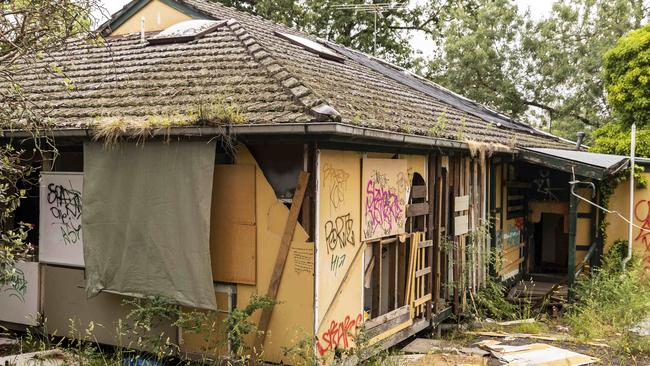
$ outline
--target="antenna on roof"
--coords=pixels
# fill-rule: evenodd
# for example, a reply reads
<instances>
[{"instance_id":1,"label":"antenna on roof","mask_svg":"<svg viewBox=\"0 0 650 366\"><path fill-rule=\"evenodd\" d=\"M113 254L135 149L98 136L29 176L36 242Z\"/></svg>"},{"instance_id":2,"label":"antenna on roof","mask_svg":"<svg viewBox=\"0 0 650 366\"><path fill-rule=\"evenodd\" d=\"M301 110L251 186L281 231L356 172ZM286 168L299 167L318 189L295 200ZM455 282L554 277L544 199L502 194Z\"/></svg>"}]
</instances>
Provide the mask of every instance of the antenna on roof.
<instances>
[{"instance_id":1,"label":"antenna on roof","mask_svg":"<svg viewBox=\"0 0 650 366\"><path fill-rule=\"evenodd\" d=\"M350 10L366 12L370 12L374 13L374 20L373 43L373 55L376 56L377 40L377 18L378 14L388 11L407 8L409 2L404 2L402 3L379 3L357 4L344 4L336 5L332 6L333 9L342 10Z\"/></svg>"}]
</instances>

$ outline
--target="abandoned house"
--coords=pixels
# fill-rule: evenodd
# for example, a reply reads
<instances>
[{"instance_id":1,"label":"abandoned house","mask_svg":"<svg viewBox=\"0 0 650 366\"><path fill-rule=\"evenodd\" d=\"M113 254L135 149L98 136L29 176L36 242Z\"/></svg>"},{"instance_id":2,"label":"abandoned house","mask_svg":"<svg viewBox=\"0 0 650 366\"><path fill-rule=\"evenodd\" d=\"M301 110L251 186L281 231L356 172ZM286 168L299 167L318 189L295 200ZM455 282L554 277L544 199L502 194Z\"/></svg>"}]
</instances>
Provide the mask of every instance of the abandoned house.
<instances>
[{"instance_id":1,"label":"abandoned house","mask_svg":"<svg viewBox=\"0 0 650 366\"><path fill-rule=\"evenodd\" d=\"M572 143L504 116L384 61L206 0L134 0L101 27L104 42L76 40L38 63L57 66L62 72L44 73L33 69L17 77L30 100L47 112L48 133L56 143L58 154L33 158L41 178L19 210L17 220L36 224L29 237L38 249L33 262L20 263L29 284L23 298L0 295L0 320L3 324L41 326L48 334L69 335L70 321L83 330L91 321L97 324L94 337L99 343L118 344L114 326L130 312L124 298L159 295L187 308L215 310L220 321L233 309L246 307L253 295L265 295L280 302L253 314L252 319L264 334L246 341L263 346L265 361L288 363L283 349L303 339L313 339L314 354L324 359L354 345L354 334L363 328L369 344L388 347L466 310L468 299L491 274L510 281L533 275L571 284L576 274L595 263L614 238L625 237L625 225L612 222L607 244L596 229L605 216L571 191L599 203L598 184L627 167L628 158L587 153ZM167 324L159 327L186 356L199 355L217 343L227 353L223 323L218 321L219 333L191 334ZM650 227L650 193L639 191L638 224ZM4 140L24 147L30 135L16 127L4 130ZM624 213L627 190L620 186L611 202ZM643 235L635 245L645 254L647 242ZM488 260L492 252L500 254L498 264Z\"/></svg>"}]
</instances>

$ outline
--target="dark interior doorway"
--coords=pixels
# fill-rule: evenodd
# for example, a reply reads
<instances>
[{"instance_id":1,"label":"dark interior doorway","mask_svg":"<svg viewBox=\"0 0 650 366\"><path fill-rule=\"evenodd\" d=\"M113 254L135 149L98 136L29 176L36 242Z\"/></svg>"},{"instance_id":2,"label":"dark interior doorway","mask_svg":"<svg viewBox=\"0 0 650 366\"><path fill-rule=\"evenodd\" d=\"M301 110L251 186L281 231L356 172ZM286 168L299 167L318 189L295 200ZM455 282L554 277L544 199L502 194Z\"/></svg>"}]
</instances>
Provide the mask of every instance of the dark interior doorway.
<instances>
[{"instance_id":1,"label":"dark interior doorway","mask_svg":"<svg viewBox=\"0 0 650 366\"><path fill-rule=\"evenodd\" d=\"M564 227L565 218L563 214L549 213L542 213L541 221L535 224L535 259L534 264L535 272L540 273L560 273L567 274L568 252L568 233L565 232Z\"/></svg>"}]
</instances>

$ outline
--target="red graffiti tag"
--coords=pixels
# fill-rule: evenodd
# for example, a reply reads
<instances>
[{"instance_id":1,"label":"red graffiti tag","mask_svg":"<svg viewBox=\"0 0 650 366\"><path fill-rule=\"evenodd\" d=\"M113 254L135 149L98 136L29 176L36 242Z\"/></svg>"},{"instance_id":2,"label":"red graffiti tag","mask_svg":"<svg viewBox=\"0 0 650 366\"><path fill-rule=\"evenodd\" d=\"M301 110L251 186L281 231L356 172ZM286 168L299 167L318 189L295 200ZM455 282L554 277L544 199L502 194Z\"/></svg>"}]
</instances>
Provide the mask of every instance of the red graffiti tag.
<instances>
[{"instance_id":1,"label":"red graffiti tag","mask_svg":"<svg viewBox=\"0 0 650 366\"><path fill-rule=\"evenodd\" d=\"M634 213L636 220L641 221L641 226L642 228L637 236L634 240L635 242L640 240L643 245L646 254L643 259L645 269L650 269L650 205L650 201L645 200L641 200L636 203L634 209ZM644 205L646 206L645 215L639 213L639 207Z\"/></svg>"},{"instance_id":2,"label":"red graffiti tag","mask_svg":"<svg viewBox=\"0 0 650 366\"><path fill-rule=\"evenodd\" d=\"M360 325L363 319L361 314L358 314L356 319L352 319L348 314L342 322L332 321L328 330L323 333L317 344L318 352L322 357L328 350L340 347L344 349L349 347L348 337L356 327Z\"/></svg>"},{"instance_id":3,"label":"red graffiti tag","mask_svg":"<svg viewBox=\"0 0 650 366\"><path fill-rule=\"evenodd\" d=\"M391 233L393 226L393 222L398 223L401 218L402 210L397 193L392 190L388 190L378 185L375 180L369 180L367 184L366 197L366 212L369 217L366 218L367 230L367 236L373 235L378 227L381 227L384 233Z\"/></svg>"}]
</instances>

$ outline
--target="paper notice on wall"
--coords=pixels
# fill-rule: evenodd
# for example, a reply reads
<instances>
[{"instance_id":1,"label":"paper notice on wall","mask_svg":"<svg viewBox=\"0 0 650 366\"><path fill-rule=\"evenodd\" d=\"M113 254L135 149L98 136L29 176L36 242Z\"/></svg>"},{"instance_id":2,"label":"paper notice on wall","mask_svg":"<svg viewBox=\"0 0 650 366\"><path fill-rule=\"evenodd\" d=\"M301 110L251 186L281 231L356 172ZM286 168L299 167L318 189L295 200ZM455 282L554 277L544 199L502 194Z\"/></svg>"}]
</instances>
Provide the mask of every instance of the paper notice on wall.
<instances>
[{"instance_id":1,"label":"paper notice on wall","mask_svg":"<svg viewBox=\"0 0 650 366\"><path fill-rule=\"evenodd\" d=\"M83 181L83 173L73 172L42 172L40 179L40 191L39 240L39 262L76 266L84 266L82 230L81 226Z\"/></svg>"}]
</instances>

